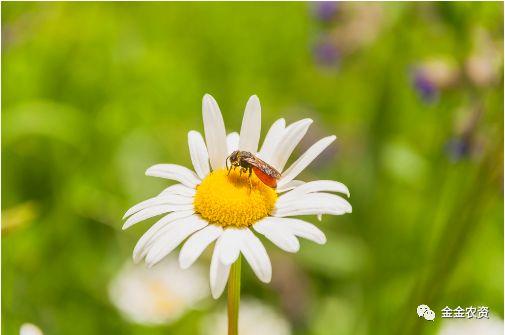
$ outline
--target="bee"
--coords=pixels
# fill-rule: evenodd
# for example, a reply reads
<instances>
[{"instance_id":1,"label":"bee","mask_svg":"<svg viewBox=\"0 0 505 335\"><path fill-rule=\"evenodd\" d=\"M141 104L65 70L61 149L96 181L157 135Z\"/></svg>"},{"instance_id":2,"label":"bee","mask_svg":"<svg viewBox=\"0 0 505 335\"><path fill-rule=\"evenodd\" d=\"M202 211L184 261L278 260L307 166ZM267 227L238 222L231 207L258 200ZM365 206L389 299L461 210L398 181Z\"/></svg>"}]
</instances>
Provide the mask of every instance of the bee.
<instances>
[{"instance_id":1,"label":"bee","mask_svg":"<svg viewBox=\"0 0 505 335\"><path fill-rule=\"evenodd\" d=\"M251 153L246 151L237 151L232 152L231 155L227 157L226 162L226 166L229 174L232 168L234 169L240 166L240 174L247 172L249 172L249 178L250 178L253 171L258 178L266 185L272 188L277 188L277 181L282 175L273 167L262 160L255 156ZM252 187L251 181L249 179L250 187ZM230 162L230 166L228 166L228 161Z\"/></svg>"}]
</instances>

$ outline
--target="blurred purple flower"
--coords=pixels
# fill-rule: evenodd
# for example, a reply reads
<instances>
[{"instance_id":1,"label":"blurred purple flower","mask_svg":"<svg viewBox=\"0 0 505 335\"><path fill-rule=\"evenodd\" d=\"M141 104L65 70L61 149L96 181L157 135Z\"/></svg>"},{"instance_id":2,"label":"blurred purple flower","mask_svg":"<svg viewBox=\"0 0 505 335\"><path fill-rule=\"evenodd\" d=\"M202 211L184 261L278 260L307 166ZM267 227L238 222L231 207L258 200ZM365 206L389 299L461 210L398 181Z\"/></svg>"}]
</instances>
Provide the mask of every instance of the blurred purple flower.
<instances>
[{"instance_id":1,"label":"blurred purple flower","mask_svg":"<svg viewBox=\"0 0 505 335\"><path fill-rule=\"evenodd\" d=\"M425 60L415 65L411 70L413 86L420 96L425 102L432 102L436 100L441 92L455 87L458 83L458 79L460 76L460 72L456 62L453 58L447 58L439 57Z\"/></svg>"},{"instance_id":2,"label":"blurred purple flower","mask_svg":"<svg viewBox=\"0 0 505 335\"><path fill-rule=\"evenodd\" d=\"M316 61L319 65L328 66L333 66L337 65L340 58L340 53L338 49L329 39L325 38L318 41L314 48L314 56Z\"/></svg>"},{"instance_id":3,"label":"blurred purple flower","mask_svg":"<svg viewBox=\"0 0 505 335\"><path fill-rule=\"evenodd\" d=\"M425 75L424 71L418 69L414 71L413 78L413 85L416 90L420 96L423 101L427 102L433 102L438 96L439 91L437 86Z\"/></svg>"},{"instance_id":4,"label":"blurred purple flower","mask_svg":"<svg viewBox=\"0 0 505 335\"><path fill-rule=\"evenodd\" d=\"M331 21L335 16L338 11L339 7L339 6L338 2L334 1L326 1L322 2L316 2L314 5L314 14L316 17L318 19L325 22Z\"/></svg>"},{"instance_id":5,"label":"blurred purple flower","mask_svg":"<svg viewBox=\"0 0 505 335\"><path fill-rule=\"evenodd\" d=\"M467 137L453 137L447 142L446 147L446 152L449 157L450 161L456 162L466 157L470 154L471 148L471 144Z\"/></svg>"}]
</instances>

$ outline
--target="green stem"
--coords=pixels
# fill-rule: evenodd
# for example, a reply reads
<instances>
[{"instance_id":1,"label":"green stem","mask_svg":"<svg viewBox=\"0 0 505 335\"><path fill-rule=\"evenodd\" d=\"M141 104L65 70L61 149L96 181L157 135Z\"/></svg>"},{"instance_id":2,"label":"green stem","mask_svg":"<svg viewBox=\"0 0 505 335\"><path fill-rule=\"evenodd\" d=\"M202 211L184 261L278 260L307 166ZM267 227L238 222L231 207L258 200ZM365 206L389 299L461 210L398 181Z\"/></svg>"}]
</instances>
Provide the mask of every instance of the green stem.
<instances>
[{"instance_id":1,"label":"green stem","mask_svg":"<svg viewBox=\"0 0 505 335\"><path fill-rule=\"evenodd\" d=\"M238 322L239 312L240 296L241 274L241 258L240 254L238 258L235 262L231 267L229 276L228 281L228 297L227 295L228 303L228 335L238 335Z\"/></svg>"}]
</instances>

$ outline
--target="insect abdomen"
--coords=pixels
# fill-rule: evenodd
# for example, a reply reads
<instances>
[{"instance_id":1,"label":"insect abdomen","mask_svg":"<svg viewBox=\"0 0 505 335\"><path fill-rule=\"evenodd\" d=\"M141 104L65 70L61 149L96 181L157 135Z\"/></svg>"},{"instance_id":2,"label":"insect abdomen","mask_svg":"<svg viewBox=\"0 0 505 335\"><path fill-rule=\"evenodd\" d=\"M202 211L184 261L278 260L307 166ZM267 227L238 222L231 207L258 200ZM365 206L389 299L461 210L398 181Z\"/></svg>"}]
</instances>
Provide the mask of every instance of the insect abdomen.
<instances>
[{"instance_id":1,"label":"insect abdomen","mask_svg":"<svg viewBox=\"0 0 505 335\"><path fill-rule=\"evenodd\" d=\"M276 188L277 186L277 179L268 175L265 173L260 169L254 166L252 168L255 174L263 183L272 188Z\"/></svg>"}]
</instances>

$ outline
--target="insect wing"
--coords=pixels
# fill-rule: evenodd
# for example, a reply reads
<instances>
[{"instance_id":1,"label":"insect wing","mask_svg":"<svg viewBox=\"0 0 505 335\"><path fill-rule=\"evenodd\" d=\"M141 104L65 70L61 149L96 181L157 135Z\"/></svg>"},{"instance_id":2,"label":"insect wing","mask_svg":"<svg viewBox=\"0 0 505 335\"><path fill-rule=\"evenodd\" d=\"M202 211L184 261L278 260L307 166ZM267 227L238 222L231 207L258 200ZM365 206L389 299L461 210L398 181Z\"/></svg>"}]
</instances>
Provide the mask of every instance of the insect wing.
<instances>
[{"instance_id":1,"label":"insect wing","mask_svg":"<svg viewBox=\"0 0 505 335\"><path fill-rule=\"evenodd\" d=\"M253 157L243 158L244 162L245 161L254 167L256 167L260 170L265 174L275 179L280 179L281 175L277 170L262 160L254 156Z\"/></svg>"}]
</instances>

